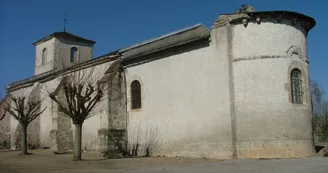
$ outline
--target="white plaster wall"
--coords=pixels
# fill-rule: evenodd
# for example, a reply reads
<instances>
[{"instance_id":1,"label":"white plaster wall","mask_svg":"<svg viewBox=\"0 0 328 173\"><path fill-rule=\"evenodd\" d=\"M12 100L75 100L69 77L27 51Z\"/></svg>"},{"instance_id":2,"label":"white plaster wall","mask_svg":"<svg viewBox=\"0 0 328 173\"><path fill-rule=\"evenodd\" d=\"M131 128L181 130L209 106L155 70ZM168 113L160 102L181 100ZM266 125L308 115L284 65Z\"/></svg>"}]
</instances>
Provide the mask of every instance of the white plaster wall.
<instances>
[{"instance_id":1,"label":"white plaster wall","mask_svg":"<svg viewBox=\"0 0 328 173\"><path fill-rule=\"evenodd\" d=\"M289 66L292 64L293 60L287 59L267 59L263 60L243 61L234 63L235 95L235 101L237 120L237 136L238 141L257 140L293 139L305 139L310 137L309 124L310 112L308 111L309 105L308 100L305 100L305 103L301 105L291 103L290 98L290 89L286 87L290 86L289 77Z\"/></svg>"},{"instance_id":2,"label":"white plaster wall","mask_svg":"<svg viewBox=\"0 0 328 173\"><path fill-rule=\"evenodd\" d=\"M230 112L229 101L228 69L227 60L218 54L215 46L208 47L190 50L183 53L177 54L158 60L132 67L126 69L128 101L128 111L129 121L128 125L129 131L129 142L135 143L139 135L139 144L145 143L146 133L153 132L157 132L157 138L161 144L161 154L168 156L224 157L231 157L231 139ZM133 80L140 80L142 91L142 108L137 110L131 110L131 98L130 85Z\"/></svg>"},{"instance_id":3,"label":"white plaster wall","mask_svg":"<svg viewBox=\"0 0 328 173\"><path fill-rule=\"evenodd\" d=\"M53 79L42 84L41 97L43 101L42 103L42 107L47 107L45 111L40 115L40 140L41 147L51 147L50 131L53 129L58 129L56 128L58 127L53 124L53 118L57 117L57 108L55 104L50 98L48 95L49 92L53 92L58 84L60 83L59 79Z\"/></svg>"},{"instance_id":4,"label":"white plaster wall","mask_svg":"<svg viewBox=\"0 0 328 173\"><path fill-rule=\"evenodd\" d=\"M35 47L35 75L46 72L53 69L53 65L55 53L55 42L56 38L53 38L49 40L40 44ZM42 65L42 53L44 48L46 48L47 52L46 64L44 65Z\"/></svg>"},{"instance_id":5,"label":"white plaster wall","mask_svg":"<svg viewBox=\"0 0 328 173\"><path fill-rule=\"evenodd\" d=\"M245 28L243 24L233 25L233 55L234 59L245 57L261 56L266 55L274 55L285 56L287 51L291 46L295 45L299 47L302 55L307 55L306 51L307 51L305 31L298 22L294 27L290 20L284 20L280 23L273 23L274 19L269 22L264 20L259 24L251 22Z\"/></svg>"}]
</instances>

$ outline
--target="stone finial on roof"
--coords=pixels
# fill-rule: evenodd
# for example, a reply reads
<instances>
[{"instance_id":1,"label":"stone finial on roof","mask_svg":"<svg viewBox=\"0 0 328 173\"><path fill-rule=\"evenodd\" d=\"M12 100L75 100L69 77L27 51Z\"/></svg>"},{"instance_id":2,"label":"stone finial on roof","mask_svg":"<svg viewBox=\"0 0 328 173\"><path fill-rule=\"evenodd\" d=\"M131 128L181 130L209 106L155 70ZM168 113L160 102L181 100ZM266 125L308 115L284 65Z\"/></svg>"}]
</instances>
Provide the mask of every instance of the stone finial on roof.
<instances>
[{"instance_id":1,"label":"stone finial on roof","mask_svg":"<svg viewBox=\"0 0 328 173\"><path fill-rule=\"evenodd\" d=\"M240 8L234 13L242 13L255 12L255 11L254 7L244 4L240 7L242 8Z\"/></svg>"}]
</instances>

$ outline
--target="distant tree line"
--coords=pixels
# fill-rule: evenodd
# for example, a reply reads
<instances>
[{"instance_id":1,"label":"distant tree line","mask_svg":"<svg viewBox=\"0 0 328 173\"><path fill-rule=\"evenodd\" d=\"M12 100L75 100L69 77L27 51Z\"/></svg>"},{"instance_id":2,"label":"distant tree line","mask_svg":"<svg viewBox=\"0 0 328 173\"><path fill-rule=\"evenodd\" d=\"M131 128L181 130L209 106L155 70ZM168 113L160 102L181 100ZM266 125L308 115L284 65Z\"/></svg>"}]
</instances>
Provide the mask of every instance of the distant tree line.
<instances>
[{"instance_id":1,"label":"distant tree line","mask_svg":"<svg viewBox=\"0 0 328 173\"><path fill-rule=\"evenodd\" d=\"M314 142L328 142L328 101L323 90L316 81L311 81L311 88L312 118L312 124L313 132Z\"/></svg>"}]
</instances>

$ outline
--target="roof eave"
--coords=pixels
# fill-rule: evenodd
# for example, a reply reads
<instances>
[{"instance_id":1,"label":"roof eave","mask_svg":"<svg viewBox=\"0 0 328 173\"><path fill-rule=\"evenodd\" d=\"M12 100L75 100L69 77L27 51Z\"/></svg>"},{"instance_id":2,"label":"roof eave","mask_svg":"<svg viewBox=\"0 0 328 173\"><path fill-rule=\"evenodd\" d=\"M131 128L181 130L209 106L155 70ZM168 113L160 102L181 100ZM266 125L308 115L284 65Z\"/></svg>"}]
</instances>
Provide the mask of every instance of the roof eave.
<instances>
[{"instance_id":1,"label":"roof eave","mask_svg":"<svg viewBox=\"0 0 328 173\"><path fill-rule=\"evenodd\" d=\"M50 35L43 38L33 43L32 45L35 46L41 43L49 40L53 38L54 36L54 34L50 34Z\"/></svg>"},{"instance_id":2,"label":"roof eave","mask_svg":"<svg viewBox=\"0 0 328 173\"><path fill-rule=\"evenodd\" d=\"M44 73L38 74L40 75L35 76L25 79L15 82L7 86L6 90L10 92L18 89L27 87L34 83L35 82L40 81L51 78L53 76L57 76L65 73L70 71L74 71L74 70L87 68L91 66L106 62L113 61L121 57L120 56L116 51L109 53L99 57L92 59L88 61L83 62L61 70L59 71L52 70Z\"/></svg>"},{"instance_id":3,"label":"roof eave","mask_svg":"<svg viewBox=\"0 0 328 173\"><path fill-rule=\"evenodd\" d=\"M59 32L57 32L50 34L50 35L43 38L37 41L32 44L33 45L35 46L51 39L54 37L61 37L63 36L59 35ZM96 42L92 40L86 39L82 37L80 37L76 35L70 33L66 33L72 36L77 38L78 39L82 42L89 43L89 44L94 45Z\"/></svg>"}]
</instances>

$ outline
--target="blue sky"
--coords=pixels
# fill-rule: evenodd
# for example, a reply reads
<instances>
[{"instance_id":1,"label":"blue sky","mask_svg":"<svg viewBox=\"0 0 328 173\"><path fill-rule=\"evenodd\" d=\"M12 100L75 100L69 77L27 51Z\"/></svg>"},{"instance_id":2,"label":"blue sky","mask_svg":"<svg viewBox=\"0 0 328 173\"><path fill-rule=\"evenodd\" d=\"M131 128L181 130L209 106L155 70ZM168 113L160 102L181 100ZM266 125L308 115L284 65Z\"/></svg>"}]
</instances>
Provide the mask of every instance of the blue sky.
<instances>
[{"instance_id":1,"label":"blue sky","mask_svg":"<svg viewBox=\"0 0 328 173\"><path fill-rule=\"evenodd\" d=\"M57 0L53 1L35 0L0 0L0 95L4 95L5 87L12 82L33 76L34 70L34 64L35 50L32 43L54 32L63 30L63 17L66 12L68 15L67 31L74 34L97 41L94 48L94 56L96 57L120 48L174 31L179 29L199 23L202 23L209 28L221 13L232 13L243 4L248 4L255 7L256 11L281 10L295 11L315 18L317 25L308 35L308 54L310 62L310 70L311 78L319 83L324 90L328 92L327 70L328 62L328 55L323 51L327 49L328 29L328 18L327 7L328 3L322 0L276 0L272 1L254 0L245 1L237 0L222 1L218 0L164 0L160 1L150 0L122 0L118 1L96 0L91 1L79 0Z\"/></svg>"}]
</instances>

